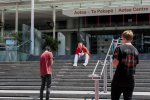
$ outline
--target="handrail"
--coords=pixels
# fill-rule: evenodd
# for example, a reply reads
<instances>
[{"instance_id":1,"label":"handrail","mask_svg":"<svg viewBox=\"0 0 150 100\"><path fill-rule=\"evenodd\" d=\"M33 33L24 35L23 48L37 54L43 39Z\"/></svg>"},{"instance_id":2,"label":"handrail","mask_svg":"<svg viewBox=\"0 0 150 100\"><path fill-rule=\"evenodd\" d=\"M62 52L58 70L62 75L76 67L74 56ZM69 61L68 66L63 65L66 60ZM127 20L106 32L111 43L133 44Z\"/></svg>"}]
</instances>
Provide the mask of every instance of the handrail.
<instances>
[{"instance_id":1,"label":"handrail","mask_svg":"<svg viewBox=\"0 0 150 100\"><path fill-rule=\"evenodd\" d=\"M107 59L109 53L114 40L113 38L112 41L108 51L104 61L104 65L105 64ZM98 66L100 62L100 60L98 60L94 69L92 73L93 77L95 73ZM104 68L105 65L103 66L102 71L101 73L103 72ZM101 74L99 75L102 76ZM101 63L102 63L102 62L101 61Z\"/></svg>"},{"instance_id":2,"label":"handrail","mask_svg":"<svg viewBox=\"0 0 150 100\"><path fill-rule=\"evenodd\" d=\"M31 41L32 40L28 40L26 41L21 44L17 46L18 48L26 44L26 43L30 43Z\"/></svg>"},{"instance_id":3,"label":"handrail","mask_svg":"<svg viewBox=\"0 0 150 100\"><path fill-rule=\"evenodd\" d=\"M99 81L102 77L102 74L104 77L102 78L104 78L103 81L104 82L103 85L104 93L107 93L107 67L105 67L107 63L107 58L110 57L110 67L111 65L111 60L112 62L111 57L113 56L110 55L110 51L115 41L113 38L109 48L105 58L104 63L101 62L103 65L100 75L95 74L97 68L99 63L100 63L100 60L98 60L94 69L92 73L92 77L91 75L88 76L93 78L91 79L94 80L95 88L95 100L99 100ZM121 38L117 39L115 47L115 49L118 44L120 39ZM113 73L113 69L110 69L110 77L112 73L111 74L111 70ZM104 75L103 74L104 73Z\"/></svg>"},{"instance_id":4,"label":"handrail","mask_svg":"<svg viewBox=\"0 0 150 100\"><path fill-rule=\"evenodd\" d=\"M99 63L103 63L99 60L98 60L94 69L92 73L92 75L94 75L97 68L99 64Z\"/></svg>"},{"instance_id":5,"label":"handrail","mask_svg":"<svg viewBox=\"0 0 150 100\"><path fill-rule=\"evenodd\" d=\"M114 40L113 38L109 48L106 56L104 62L100 75L101 77L103 73L106 65L108 56L111 56L109 55L110 51L110 50L114 42ZM115 48L116 48L119 43L119 40L122 38L118 38L116 43Z\"/></svg>"},{"instance_id":6,"label":"handrail","mask_svg":"<svg viewBox=\"0 0 150 100\"><path fill-rule=\"evenodd\" d=\"M114 41L114 40L113 38L109 48L106 56L104 62L101 73L100 74L101 77L103 73L106 65L107 59L109 55L110 51Z\"/></svg>"},{"instance_id":7,"label":"handrail","mask_svg":"<svg viewBox=\"0 0 150 100\"><path fill-rule=\"evenodd\" d=\"M26 41L21 44L17 46L13 46L13 47L17 47L18 48L26 44L31 42L31 40L28 40ZM5 47L0 47L1 48L7 48L6 44Z\"/></svg>"},{"instance_id":8,"label":"handrail","mask_svg":"<svg viewBox=\"0 0 150 100\"><path fill-rule=\"evenodd\" d=\"M93 76L97 68L100 61L101 60L98 60L94 69L92 74Z\"/></svg>"},{"instance_id":9,"label":"handrail","mask_svg":"<svg viewBox=\"0 0 150 100\"><path fill-rule=\"evenodd\" d=\"M1 56L2 56L0 60L3 61L26 61L28 58L30 54L29 51L29 45L31 41L30 40L26 40L28 41L23 42L19 45L13 46L14 45L10 46L12 45L8 46L10 45L6 46L8 45L3 45L3 47L0 47L1 51L0 50Z\"/></svg>"},{"instance_id":10,"label":"handrail","mask_svg":"<svg viewBox=\"0 0 150 100\"><path fill-rule=\"evenodd\" d=\"M109 55L111 49L115 40L116 39L112 39L111 43L105 58L104 61L101 73L100 74L101 77L103 73L107 62L107 59ZM94 75L98 66L100 62L103 63L99 60L98 60L94 69L92 73L92 75ZM119 40L122 38L118 38L116 42L115 49L119 43Z\"/></svg>"}]
</instances>

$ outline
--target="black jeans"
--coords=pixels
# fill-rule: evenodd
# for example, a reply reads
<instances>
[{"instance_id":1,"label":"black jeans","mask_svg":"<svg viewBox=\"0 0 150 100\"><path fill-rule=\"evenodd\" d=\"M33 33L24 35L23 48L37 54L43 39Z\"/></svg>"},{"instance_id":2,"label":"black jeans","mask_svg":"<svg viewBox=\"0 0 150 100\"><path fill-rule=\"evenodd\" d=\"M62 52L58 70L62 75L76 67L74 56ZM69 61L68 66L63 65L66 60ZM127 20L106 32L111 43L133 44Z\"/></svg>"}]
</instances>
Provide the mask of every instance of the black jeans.
<instances>
[{"instance_id":1,"label":"black jeans","mask_svg":"<svg viewBox=\"0 0 150 100\"><path fill-rule=\"evenodd\" d=\"M45 83L47 87L46 88L46 100L49 100L50 91L51 83L51 75L47 74L49 75L42 76L41 79L42 83L41 81L40 95L40 100L43 100L43 92L45 88Z\"/></svg>"},{"instance_id":2,"label":"black jeans","mask_svg":"<svg viewBox=\"0 0 150 100\"><path fill-rule=\"evenodd\" d=\"M119 100L121 93L123 93L123 96L124 100L132 100L132 96L134 88L134 86L127 86L129 87L125 86L121 86L113 85L111 87L111 100Z\"/></svg>"}]
</instances>

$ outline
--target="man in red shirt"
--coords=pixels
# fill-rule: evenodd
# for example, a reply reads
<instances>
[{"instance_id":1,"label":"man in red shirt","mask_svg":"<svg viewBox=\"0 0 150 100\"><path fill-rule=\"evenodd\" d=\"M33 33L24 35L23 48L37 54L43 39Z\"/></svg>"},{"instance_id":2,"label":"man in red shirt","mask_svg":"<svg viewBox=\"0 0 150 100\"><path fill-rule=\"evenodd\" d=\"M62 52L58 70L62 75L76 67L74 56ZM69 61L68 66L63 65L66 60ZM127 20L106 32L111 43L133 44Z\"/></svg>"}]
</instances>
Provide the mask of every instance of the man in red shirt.
<instances>
[{"instance_id":1,"label":"man in red shirt","mask_svg":"<svg viewBox=\"0 0 150 100\"><path fill-rule=\"evenodd\" d=\"M47 85L46 92L46 100L49 100L50 88L51 84L52 72L53 56L52 52L50 51L50 47L48 46L46 46L46 49L42 54L40 58L40 73L41 79L42 83L41 81L40 96L40 100L43 100L43 92L45 87L45 83Z\"/></svg>"},{"instance_id":2,"label":"man in red shirt","mask_svg":"<svg viewBox=\"0 0 150 100\"><path fill-rule=\"evenodd\" d=\"M76 67L77 65L78 59L82 57L83 56L85 56L85 62L83 64L85 67L88 63L89 59L89 52L87 48L86 49L85 45L82 45L84 44L80 42L79 44L78 42L78 47L76 48L76 52L74 60L74 62L73 66Z\"/></svg>"}]
</instances>

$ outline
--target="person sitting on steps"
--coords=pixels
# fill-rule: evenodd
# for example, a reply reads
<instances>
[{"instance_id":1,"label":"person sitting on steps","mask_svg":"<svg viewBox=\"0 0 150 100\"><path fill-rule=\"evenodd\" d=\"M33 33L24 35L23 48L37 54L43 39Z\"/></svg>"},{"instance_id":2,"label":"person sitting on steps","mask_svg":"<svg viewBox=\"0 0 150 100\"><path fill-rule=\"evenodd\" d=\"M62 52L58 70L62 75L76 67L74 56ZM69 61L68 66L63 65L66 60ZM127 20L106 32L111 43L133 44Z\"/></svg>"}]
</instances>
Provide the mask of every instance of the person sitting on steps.
<instances>
[{"instance_id":1,"label":"person sitting on steps","mask_svg":"<svg viewBox=\"0 0 150 100\"><path fill-rule=\"evenodd\" d=\"M85 44L84 46L82 42L79 42L77 48L76 49L76 53L74 58L74 62L73 66L76 67L77 67L77 65L78 59L79 59L84 56L85 60L83 64L85 66L87 66L89 59L89 53L90 55L89 51L85 46Z\"/></svg>"}]
</instances>

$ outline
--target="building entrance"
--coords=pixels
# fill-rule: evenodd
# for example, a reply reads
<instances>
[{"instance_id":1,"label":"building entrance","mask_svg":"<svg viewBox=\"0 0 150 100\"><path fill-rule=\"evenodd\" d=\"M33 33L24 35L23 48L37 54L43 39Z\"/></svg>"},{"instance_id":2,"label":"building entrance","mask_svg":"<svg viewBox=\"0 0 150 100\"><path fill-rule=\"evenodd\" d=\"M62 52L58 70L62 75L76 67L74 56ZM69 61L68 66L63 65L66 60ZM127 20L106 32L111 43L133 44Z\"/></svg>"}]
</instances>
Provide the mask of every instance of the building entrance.
<instances>
[{"instance_id":1,"label":"building entrance","mask_svg":"<svg viewBox=\"0 0 150 100\"><path fill-rule=\"evenodd\" d=\"M124 32L122 31L120 32L119 30L118 32L115 33L117 34L112 34L114 33L110 34L106 33L107 34L90 34L89 41L90 39L90 50L91 54L99 54L103 53L106 54L108 50L111 43L112 39L116 39L120 37L121 37L121 32ZM134 30L133 32L135 33L134 36L134 40L133 38L132 44L138 49L139 53L150 53L150 34L146 33L148 32L142 31L143 32Z\"/></svg>"},{"instance_id":2,"label":"building entrance","mask_svg":"<svg viewBox=\"0 0 150 100\"><path fill-rule=\"evenodd\" d=\"M91 40L90 43L90 49L92 54L99 54L103 53L106 54L108 50L110 45L113 38L113 35L91 35L90 40Z\"/></svg>"}]
</instances>

